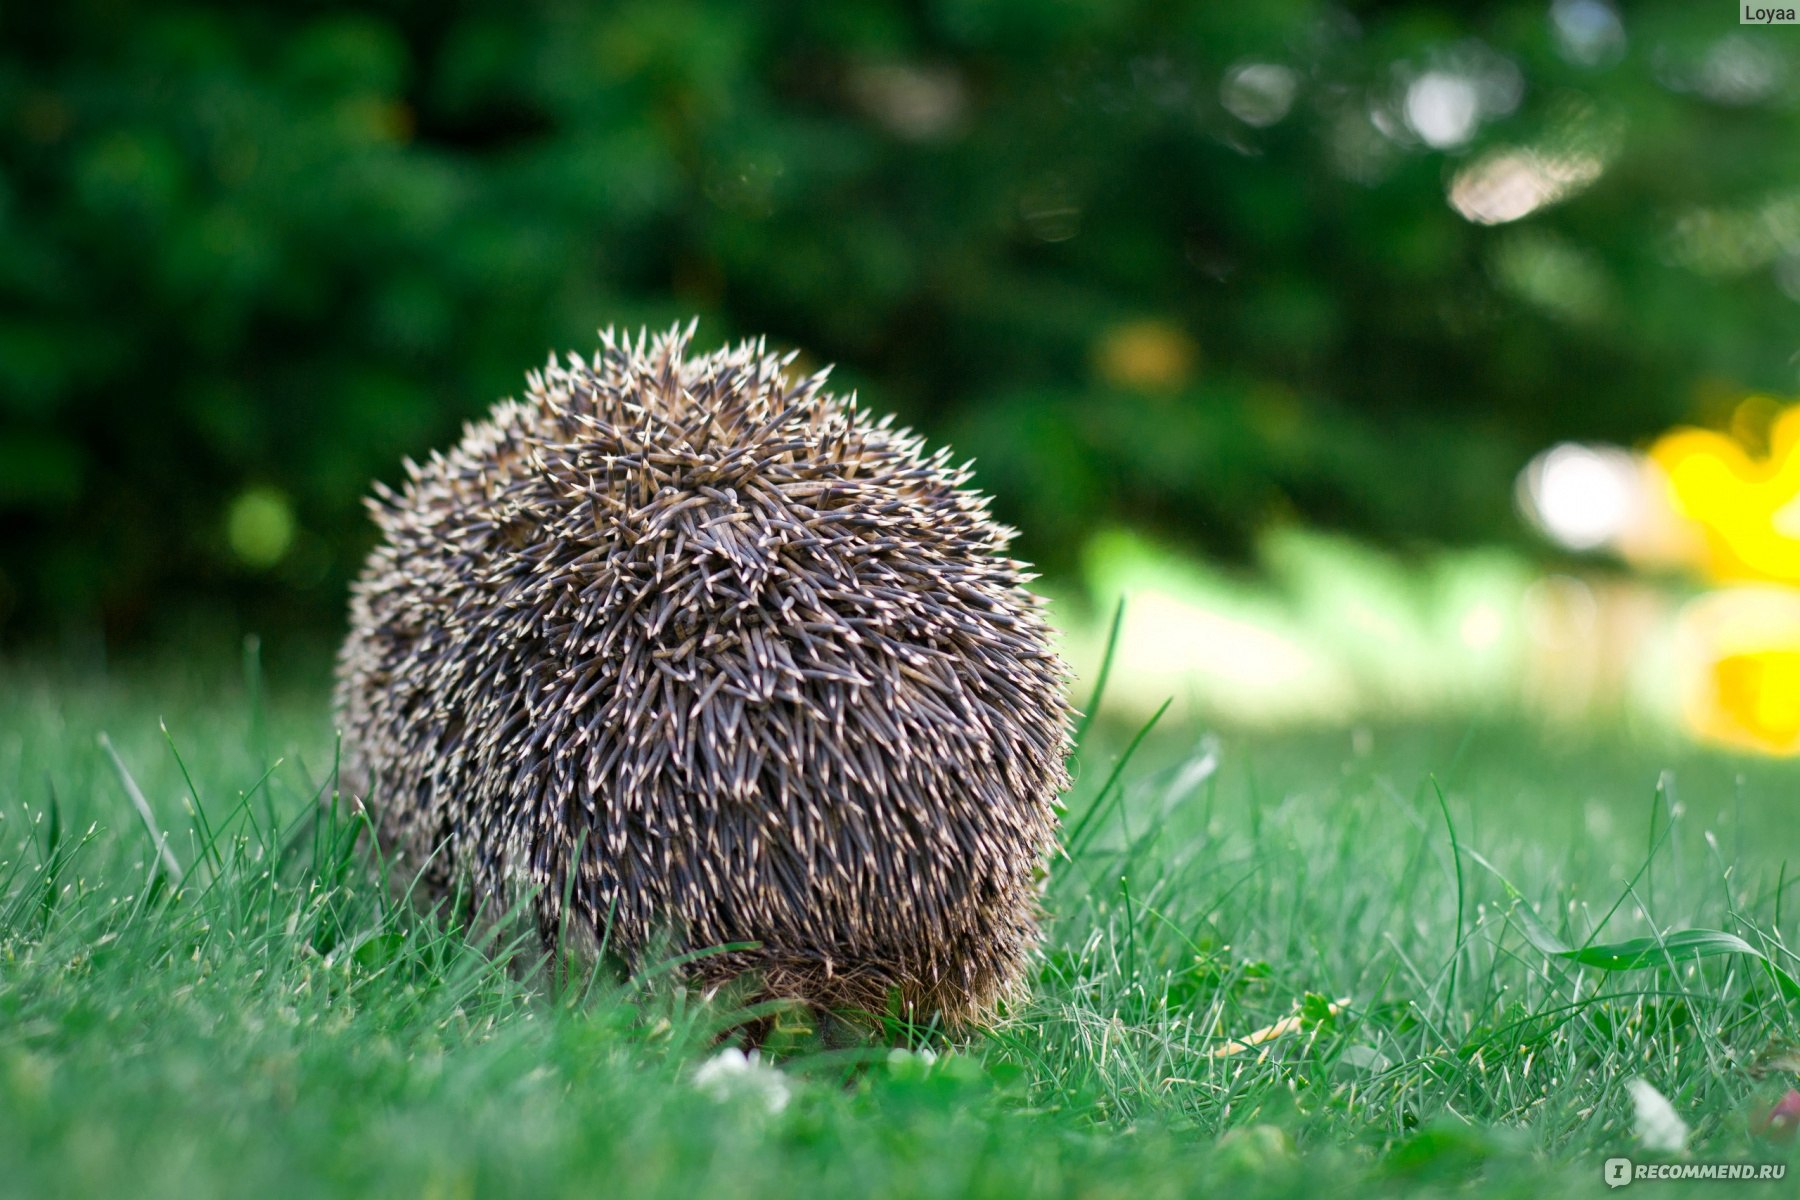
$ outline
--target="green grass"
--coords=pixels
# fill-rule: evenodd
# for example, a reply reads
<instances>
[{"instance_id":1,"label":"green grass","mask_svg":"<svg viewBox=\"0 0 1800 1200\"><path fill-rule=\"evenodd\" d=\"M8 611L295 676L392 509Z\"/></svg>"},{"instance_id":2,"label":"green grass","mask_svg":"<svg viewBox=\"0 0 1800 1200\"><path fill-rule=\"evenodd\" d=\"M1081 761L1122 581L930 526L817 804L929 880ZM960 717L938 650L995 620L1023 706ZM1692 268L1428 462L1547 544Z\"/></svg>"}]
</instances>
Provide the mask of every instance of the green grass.
<instances>
[{"instance_id":1,"label":"green grass","mask_svg":"<svg viewBox=\"0 0 1800 1200\"><path fill-rule=\"evenodd\" d=\"M1602 1160L1635 1151L1627 1079L1651 1081L1692 1126L1695 1159L1793 1162L1795 1150L1754 1138L1747 1117L1791 1080L1753 1079L1745 1064L1768 1045L1800 1035L1800 1010L1756 957L1647 954L1643 969L1607 972L1552 957L1526 938L1525 913L1476 854L1512 881L1551 933L1575 948L1697 927L1734 933L1792 973L1800 901L1781 881L1800 873L1800 777L1793 768L1617 739L1558 741L1524 728L1392 728L1275 737L1157 728L1096 808L1132 730L1095 729L1068 815L1083 844L1053 871L1047 944L1032 1000L983 1037L929 1053L794 1048L779 1057L788 1102L776 1112L756 1088L701 1088L693 1077L730 1017L650 981L577 980L558 989L507 946L476 942L391 898L349 839L350 823L311 819L332 780L333 745L320 686L261 687L183 664L77 677L0 663L0 1192L24 1195L1068 1195L1123 1196L1378 1194L1466 1190L1521 1195L1599 1192ZM104 731L169 841L165 863L98 736ZM1299 1013L1300 1028L1255 1050L1220 1057L1228 1041Z\"/></svg>"}]
</instances>

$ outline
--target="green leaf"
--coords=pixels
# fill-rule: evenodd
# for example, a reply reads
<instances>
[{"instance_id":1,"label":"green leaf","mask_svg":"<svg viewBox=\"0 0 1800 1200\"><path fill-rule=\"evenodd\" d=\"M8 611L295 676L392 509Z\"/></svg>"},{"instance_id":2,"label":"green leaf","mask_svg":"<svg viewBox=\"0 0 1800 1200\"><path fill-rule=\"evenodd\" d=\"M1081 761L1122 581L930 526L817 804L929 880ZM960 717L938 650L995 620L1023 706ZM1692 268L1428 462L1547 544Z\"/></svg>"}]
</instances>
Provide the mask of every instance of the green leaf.
<instances>
[{"instance_id":1,"label":"green leaf","mask_svg":"<svg viewBox=\"0 0 1800 1200\"><path fill-rule=\"evenodd\" d=\"M1677 961L1740 953L1761 962L1783 996L1800 1004L1800 982L1763 952L1740 937L1726 932L1706 929L1685 929L1658 936L1633 938L1618 942L1571 947L1550 930L1521 892L1499 870L1478 853L1465 847L1462 851L1500 880L1514 904L1513 915L1526 940L1545 955L1607 971L1625 971L1670 965Z\"/></svg>"}]
</instances>

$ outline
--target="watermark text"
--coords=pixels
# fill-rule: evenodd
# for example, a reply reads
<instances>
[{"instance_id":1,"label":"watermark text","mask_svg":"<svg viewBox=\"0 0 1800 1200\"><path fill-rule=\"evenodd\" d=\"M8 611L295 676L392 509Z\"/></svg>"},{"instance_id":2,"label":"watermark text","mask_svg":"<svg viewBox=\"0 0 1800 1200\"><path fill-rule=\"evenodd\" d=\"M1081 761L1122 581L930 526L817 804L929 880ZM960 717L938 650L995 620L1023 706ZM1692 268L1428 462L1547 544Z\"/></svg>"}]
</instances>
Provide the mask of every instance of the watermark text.
<instances>
[{"instance_id":1,"label":"watermark text","mask_svg":"<svg viewBox=\"0 0 1800 1200\"><path fill-rule=\"evenodd\" d=\"M1785 1178L1787 1165L1780 1163L1712 1162L1634 1162L1627 1158L1617 1157L1606 1160L1603 1166L1603 1180L1610 1187L1616 1188L1639 1182L1673 1180L1744 1181L1779 1181Z\"/></svg>"}]
</instances>

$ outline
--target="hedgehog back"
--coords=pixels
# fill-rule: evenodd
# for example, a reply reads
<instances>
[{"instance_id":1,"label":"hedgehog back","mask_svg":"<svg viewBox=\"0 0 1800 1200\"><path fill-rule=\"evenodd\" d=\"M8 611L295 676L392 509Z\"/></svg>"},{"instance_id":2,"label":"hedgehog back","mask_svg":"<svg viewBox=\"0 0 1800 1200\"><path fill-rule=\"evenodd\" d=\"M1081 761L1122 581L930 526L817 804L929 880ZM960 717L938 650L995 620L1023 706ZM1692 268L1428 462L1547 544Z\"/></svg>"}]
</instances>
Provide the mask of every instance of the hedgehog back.
<instances>
[{"instance_id":1,"label":"hedgehog back","mask_svg":"<svg viewBox=\"0 0 1800 1200\"><path fill-rule=\"evenodd\" d=\"M980 1017L1016 986L1037 930L1037 894L1067 754L1065 672L1003 528L949 457L823 390L824 374L796 380L756 343L689 359L689 331L633 341L604 335L601 353L533 372L525 398L507 402L372 503L381 537L354 589L337 690L346 786L367 797L387 852L437 893L462 885L490 913L528 897L543 937L606 945L630 962L651 947L755 946L697 959L687 974L709 983L754 972L763 994L828 1007L879 1008L896 989L907 1008L960 1022Z\"/></svg>"}]
</instances>

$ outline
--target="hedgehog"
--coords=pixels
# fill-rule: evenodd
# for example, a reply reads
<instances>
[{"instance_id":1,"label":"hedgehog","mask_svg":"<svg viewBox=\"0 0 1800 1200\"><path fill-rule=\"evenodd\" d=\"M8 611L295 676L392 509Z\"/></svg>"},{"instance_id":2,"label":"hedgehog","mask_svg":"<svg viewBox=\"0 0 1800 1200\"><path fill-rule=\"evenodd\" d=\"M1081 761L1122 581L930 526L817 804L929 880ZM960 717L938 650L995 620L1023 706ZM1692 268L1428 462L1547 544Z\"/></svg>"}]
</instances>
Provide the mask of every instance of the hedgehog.
<instances>
[{"instance_id":1,"label":"hedgehog","mask_svg":"<svg viewBox=\"0 0 1800 1200\"><path fill-rule=\"evenodd\" d=\"M405 464L406 481L369 499L379 538L352 590L334 700L342 739L340 785L370 808L382 853L430 896L460 896L483 911L528 914L551 954L584 949L632 968L665 953L683 981L709 989L749 979L753 999L792 1002L817 1012L897 1013L955 1028L986 1021L1020 990L1034 946L1069 748L1067 680L1025 564L1006 554L1016 532L995 521L965 462L824 389L829 369L805 376L759 340L691 356L693 324L656 336L605 331L590 362L572 354L528 374L526 396L501 402L448 452Z\"/></svg>"}]
</instances>

